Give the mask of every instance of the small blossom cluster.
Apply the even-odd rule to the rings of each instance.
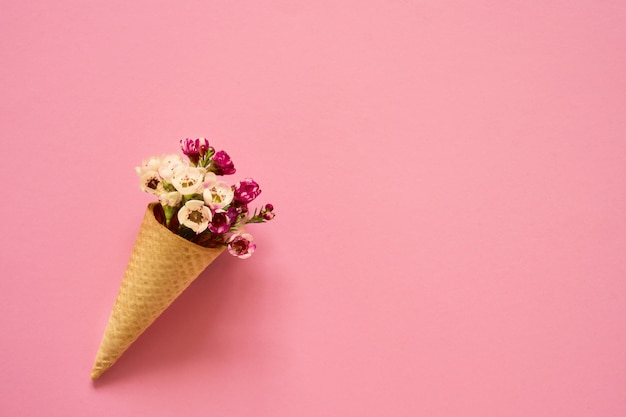
[[[247,206],[262,193],[258,185],[252,178],[246,178],[233,185],[223,181],[219,177],[236,173],[234,165],[229,155],[224,150],[216,151],[204,137],[197,139],[184,139],[180,141],[181,149],[186,159],[177,154],[169,154],[144,160],[136,170],[140,178],[140,189],[157,197],[160,203],[155,211],[156,218],[172,231],[193,242],[206,247],[226,246],[231,254],[243,259],[250,257],[256,248],[253,238],[245,229],[247,223],[261,223],[274,219],[274,208],[272,204],[267,204],[251,212]]]

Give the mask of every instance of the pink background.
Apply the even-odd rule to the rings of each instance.
[[[626,416],[626,4],[622,1],[274,1],[213,1],[3,1],[0,10],[0,59],[3,197],[0,266],[0,415],[5,416],[524,416]],[[234,180],[252,175],[264,188],[259,202],[273,202],[279,214],[274,223],[251,227],[259,245],[256,255],[244,262],[223,254],[96,385],[89,381],[90,370],[146,204],[152,199],[139,191],[134,168],[144,157],[176,151],[179,138],[205,136],[232,155],[238,170]]]

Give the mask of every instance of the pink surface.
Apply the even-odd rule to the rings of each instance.
[[[626,4],[622,1],[321,1],[309,2],[269,1],[2,2],[0,17],[0,123],[2,127],[3,182],[0,314],[0,416],[477,416],[626,416]],[[176,150],[178,138],[205,136],[232,155],[240,178],[251,175],[263,185],[261,200],[277,206],[276,222],[252,228],[259,247],[252,258],[244,262],[223,254],[96,385],[89,381],[90,370],[145,207],[151,199],[140,192],[133,168],[147,156]]]

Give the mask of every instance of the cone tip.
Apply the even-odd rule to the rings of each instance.
[[[102,366],[98,366],[98,364],[95,364],[91,372],[91,379],[94,381],[98,379],[104,372],[105,370]]]

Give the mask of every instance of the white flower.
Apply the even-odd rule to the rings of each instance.
[[[161,178],[157,171],[146,171],[140,174],[140,188],[142,191],[150,193],[155,195],[159,195],[165,191]]]
[[[204,185],[205,188],[210,184],[217,181],[217,175],[213,172],[208,172],[205,174]]]
[[[214,181],[205,182],[206,188],[203,193],[203,197],[205,202],[211,209],[215,210],[224,208],[232,202],[234,196],[234,192],[229,184],[224,182],[215,180]]]
[[[143,160],[141,166],[135,168],[136,172],[140,177],[147,172],[158,171],[160,166],[161,162],[160,158],[156,157],[153,157]]]
[[[161,159],[158,171],[161,177],[168,183],[172,183],[172,176],[175,169],[180,166],[186,166],[179,154],[170,154],[168,155],[164,155]]]
[[[172,185],[183,195],[201,194],[203,189],[203,183],[204,175],[206,171],[202,168],[191,167],[182,165],[175,168],[171,180]]]
[[[177,191],[172,191],[174,192],[165,192],[161,194],[159,194],[159,198],[160,202],[163,206],[174,207],[175,207],[180,203],[182,199],[182,195]]]
[[[178,219],[179,223],[191,229],[199,234],[206,230],[212,218],[211,212],[207,206],[205,206],[203,202],[199,200],[189,200],[178,212]]]

